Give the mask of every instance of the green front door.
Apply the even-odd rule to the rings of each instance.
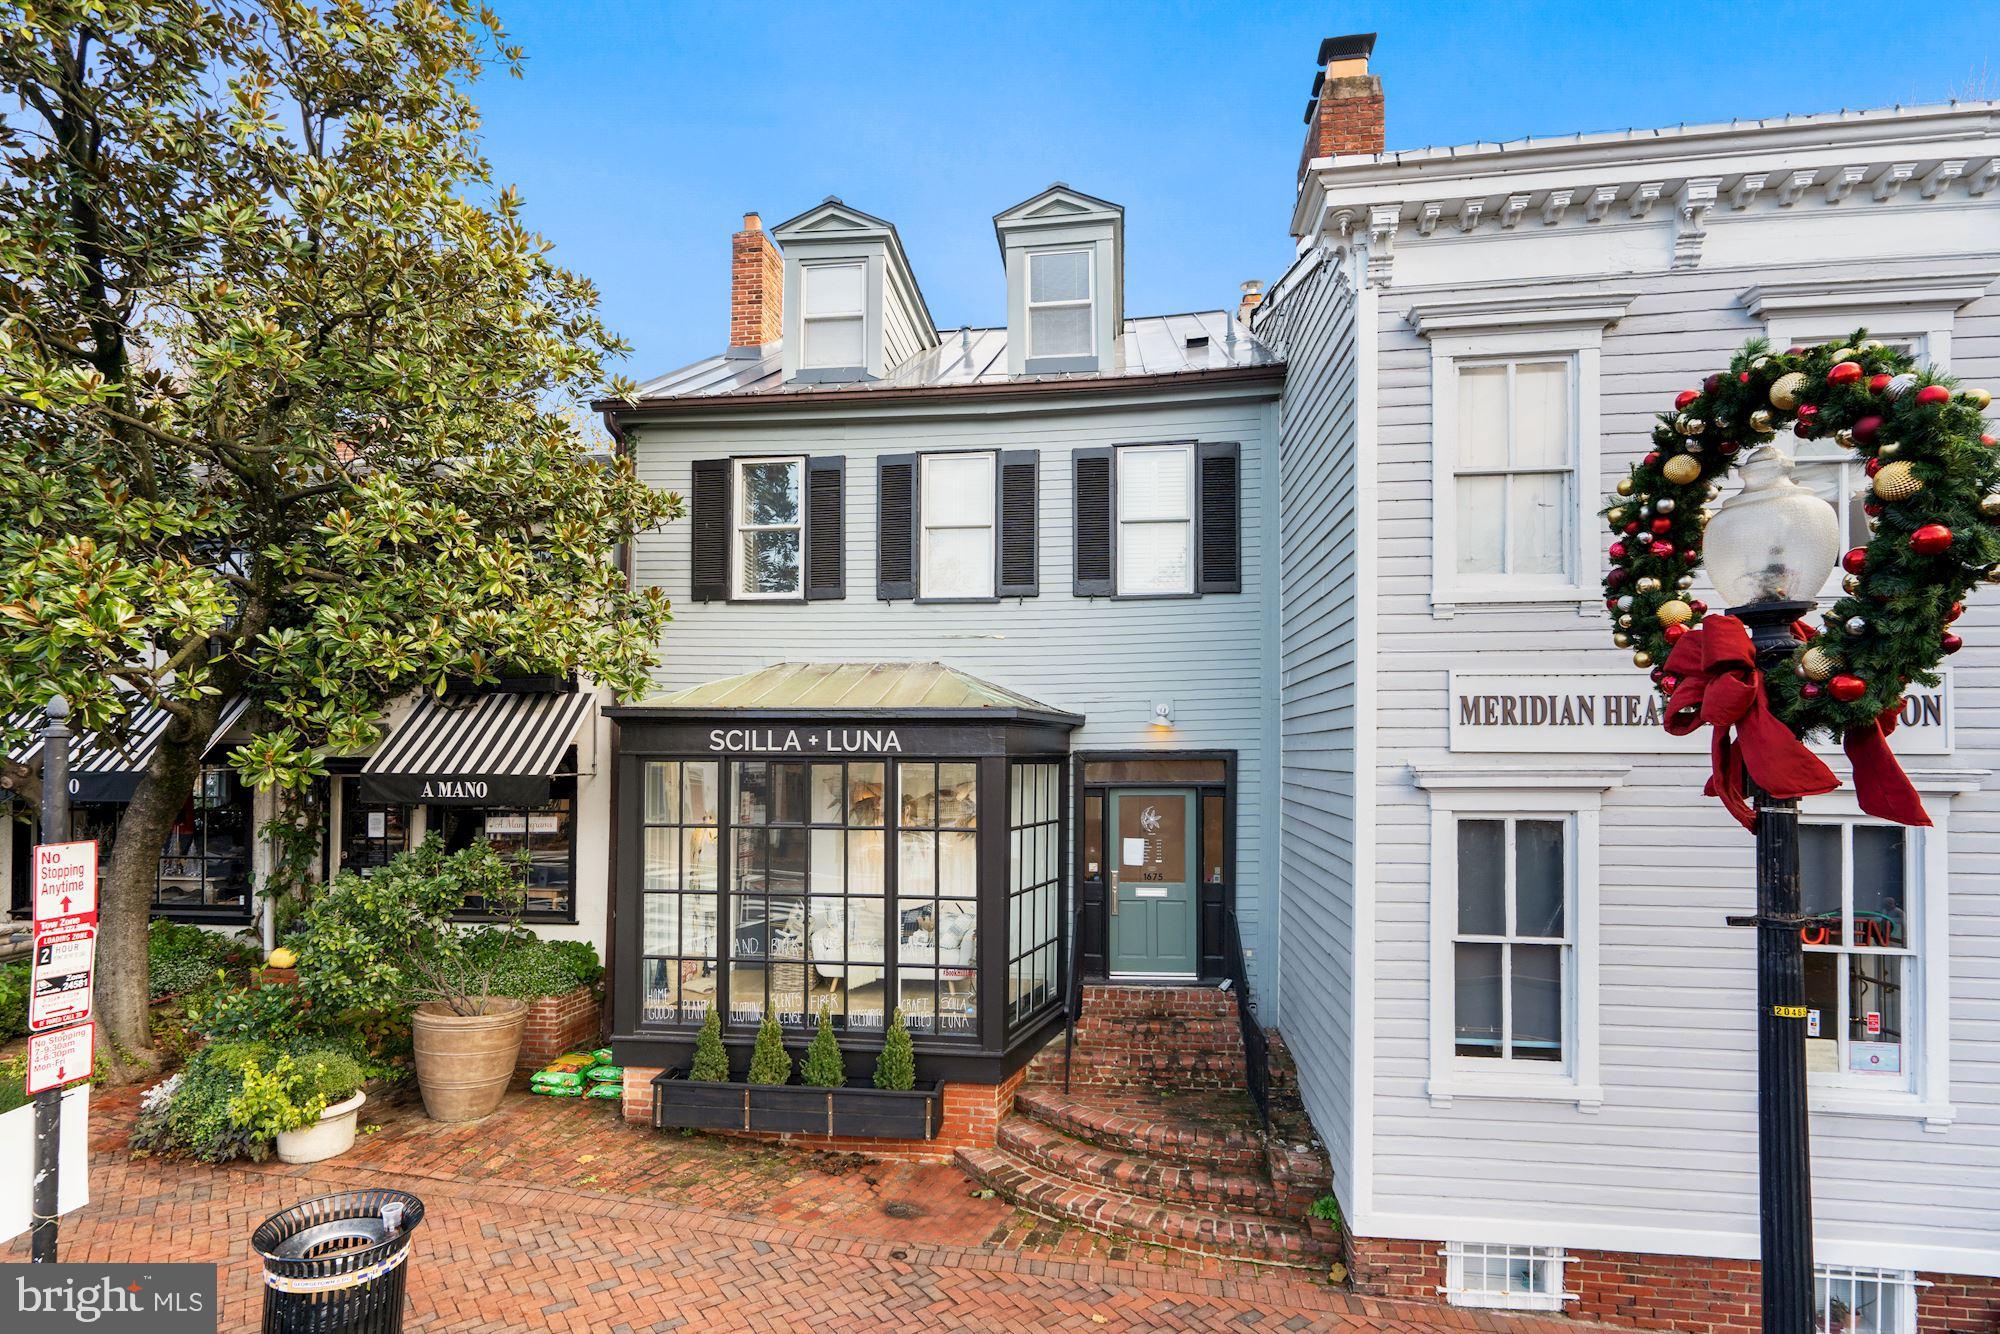
[[[1114,976],[1196,976],[1197,938],[1196,887],[1198,862],[1196,853],[1195,794],[1190,791],[1113,791],[1109,795],[1109,826],[1114,836],[1108,859],[1111,864],[1112,913],[1110,935],[1110,970]]]

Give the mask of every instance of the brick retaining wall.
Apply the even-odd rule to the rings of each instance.
[[[596,988],[585,986],[560,996],[540,999],[530,1004],[517,1069],[538,1070],[555,1058],[573,1050],[596,1048],[601,1030],[601,1005]]]
[[[1757,1261],[1566,1249],[1564,1288],[1579,1298],[1565,1304],[1564,1314],[1579,1320],[1639,1329],[1697,1331],[1701,1334],[1761,1334],[1759,1268]],[[1441,1241],[1348,1238],[1354,1289],[1371,1296],[1438,1301],[1447,1276]],[[1996,1334],[2000,1329],[2000,1278],[1919,1273],[1918,1305],[1918,1334]]]

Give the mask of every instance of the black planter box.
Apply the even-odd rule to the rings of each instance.
[[[669,1070],[654,1079],[654,1123],[657,1129],[678,1128],[889,1139],[927,1139],[936,1137],[941,1110],[941,1094],[935,1084],[905,1092],[864,1087],[830,1089],[796,1085],[758,1085],[687,1080],[679,1070]]]

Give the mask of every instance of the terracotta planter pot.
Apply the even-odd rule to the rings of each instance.
[[[524,1032],[528,1004],[518,999],[490,998],[480,1013],[461,1017],[439,1002],[423,1004],[413,1015],[413,1039],[419,1087],[429,1117],[446,1122],[479,1119],[496,1110],[513,1075]]]

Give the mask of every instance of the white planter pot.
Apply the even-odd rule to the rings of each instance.
[[[357,1091],[349,1099],[325,1108],[316,1124],[298,1130],[279,1132],[276,1143],[277,1153],[281,1161],[292,1164],[307,1164],[335,1157],[351,1149],[356,1137],[358,1113],[365,1100],[365,1092]]]

